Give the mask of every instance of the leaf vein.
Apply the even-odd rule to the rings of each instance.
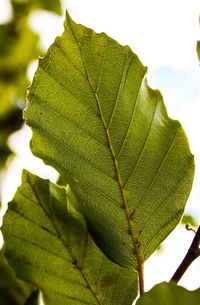
[[[171,190],[170,191],[164,199],[154,211],[152,211],[152,213],[150,217],[144,226],[142,231],[140,235],[140,239],[141,237],[144,233],[145,229],[151,221],[152,219],[156,217],[156,214],[159,209],[166,203],[171,194],[175,193],[176,190],[182,181],[188,173],[190,171],[186,171],[179,181],[177,183],[175,187]]]
[[[139,206],[139,208],[142,208],[142,203],[144,200],[146,196],[147,196],[155,182],[162,168],[165,163],[165,161],[166,161],[169,154],[172,149],[173,146],[178,132],[178,127],[176,131],[176,132],[171,142],[169,148],[168,146],[168,150],[159,166],[157,171],[156,172],[156,173],[149,186],[146,190],[141,199],[135,208],[136,210]]]
[[[147,135],[144,142],[136,163],[132,170],[130,175],[127,180],[125,185],[125,189],[127,189],[129,182],[134,172],[137,167],[137,166],[139,163],[143,154],[145,148],[149,137],[150,136],[150,132],[153,125],[153,123],[155,116],[158,105],[158,98],[157,101],[156,105],[154,109],[154,111],[151,122],[149,126]],[[134,111],[133,114],[134,116]]]

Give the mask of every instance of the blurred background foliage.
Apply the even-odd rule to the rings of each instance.
[[[12,18],[8,23],[0,25],[0,170],[4,166],[7,159],[12,153],[12,152],[7,144],[8,137],[12,133],[20,128],[23,122],[22,117],[22,113],[25,103],[26,88],[29,84],[27,76],[27,70],[31,62],[40,55],[42,55],[42,51],[40,47],[38,35],[29,27],[29,18],[32,12],[36,10],[45,10],[53,12],[60,15],[62,12],[61,4],[59,0],[52,0],[48,1],[44,0],[11,0],[12,9],[13,11]]]
[[[60,0],[11,0],[10,3],[12,7],[12,19],[8,22],[0,25],[0,172],[4,169],[9,159],[13,154],[8,144],[8,139],[11,134],[21,128],[23,123],[22,114],[25,104],[26,93],[29,82],[27,74],[27,70],[31,62],[43,54],[43,50],[40,46],[40,37],[29,27],[29,19],[32,13],[37,10],[49,11],[59,15],[63,14]],[[37,304],[36,295],[33,286],[17,279],[13,270],[7,263],[3,253],[3,248],[0,251],[0,305],[12,305]],[[0,197],[0,207],[1,205],[1,195]]]

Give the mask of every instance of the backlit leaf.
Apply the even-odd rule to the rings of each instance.
[[[156,90],[152,90],[148,85],[145,77],[146,69],[128,46],[122,46],[105,34],[97,34],[92,30],[73,22],[67,13],[64,34],[57,38],[45,57],[40,62],[28,95],[28,104],[25,113],[25,119],[34,132],[31,146],[33,153],[58,170],[70,185],[77,206],[85,216],[95,240],[112,260],[127,267],[136,268],[141,274],[143,263],[173,229],[180,219],[191,188],[194,171],[193,157],[190,152],[185,134],[179,122],[170,119],[167,114],[161,94]]]
[[[68,304],[73,305],[83,304],[98,305],[131,305],[138,292],[138,286],[137,273],[131,270],[121,267],[110,261],[97,247],[88,233],[86,224],[83,218],[69,203],[66,196],[66,189],[50,183],[46,180],[43,180],[27,172],[24,172],[22,185],[19,188],[4,217],[2,232],[4,236],[6,247],[6,257],[15,270],[18,277],[31,282],[41,289],[43,296],[46,305],[64,305]]]

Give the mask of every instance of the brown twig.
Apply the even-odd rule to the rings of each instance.
[[[181,278],[192,262],[199,256],[200,256],[200,225],[197,231],[189,249],[183,260],[178,268],[172,277],[170,281],[171,282],[173,282],[178,283],[178,282]]]

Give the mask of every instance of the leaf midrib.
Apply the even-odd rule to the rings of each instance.
[[[137,262],[138,266],[137,267],[138,275],[139,273],[140,292],[143,293],[144,288],[143,267],[143,261],[141,257],[138,244],[138,240],[136,235],[134,225],[129,214],[128,199],[126,193],[121,176],[118,161],[115,155],[114,149],[112,144],[112,140],[104,118],[97,92],[94,91],[86,66],[83,56],[76,37],[73,30],[70,19],[69,22],[70,28],[71,30],[74,38],[78,47],[82,60],[86,75],[92,91],[94,95],[99,109],[102,122],[105,129],[110,149],[111,155],[113,159],[115,169],[117,177],[118,183],[121,193],[122,197],[123,205],[127,219],[129,229],[127,233],[131,236],[132,241]],[[99,80],[100,78],[102,69],[102,65],[101,68],[101,72],[100,70]]]
[[[65,243],[53,219],[53,217],[50,218],[50,217],[45,210],[42,203],[41,204],[40,198],[39,198],[37,193],[32,184],[30,184],[31,188],[32,188],[33,192],[38,200],[39,204],[48,218],[51,223],[52,223],[54,227],[56,232],[57,232],[57,237],[62,243],[64,247],[68,252],[72,259],[73,261],[74,259],[74,258],[70,250],[70,249]],[[88,286],[89,286],[90,290],[97,301],[97,302],[99,305],[103,305],[100,300],[98,296],[95,292],[92,285],[88,279],[85,273],[84,272],[83,268],[79,268],[77,265],[77,269],[80,273]],[[50,189],[49,191],[49,196],[50,194]]]

